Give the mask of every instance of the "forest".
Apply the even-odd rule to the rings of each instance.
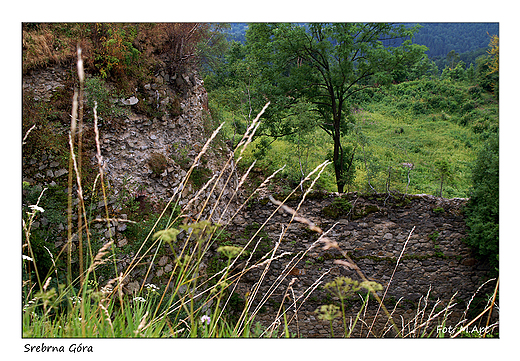
[[[460,54],[472,52],[487,48],[489,41],[488,35],[499,35],[499,27],[498,23],[418,23],[421,27],[415,35],[414,40],[416,43],[427,46],[426,54],[433,59],[445,58],[448,53],[452,50]],[[231,23],[228,29],[225,31],[227,40],[245,43],[246,39],[245,35],[248,27],[248,23]],[[412,26],[416,23],[404,23],[408,26]]]

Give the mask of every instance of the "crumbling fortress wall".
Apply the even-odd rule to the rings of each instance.
[[[469,316],[465,308],[470,300],[474,303],[493,292],[494,282],[489,282],[479,289],[489,278],[489,266],[475,258],[470,248],[464,241],[466,230],[463,212],[466,199],[446,199],[425,195],[349,194],[341,196],[317,192],[309,194],[297,213],[327,232],[327,236],[346,252],[365,276],[386,288],[385,305],[401,328],[411,331],[450,302],[457,304],[449,310],[448,327]],[[180,75],[174,80],[159,70],[155,82],[146,85],[136,100],[155,106],[159,116],[151,117],[134,112],[135,99],[122,100],[130,110],[121,120],[101,122],[101,150],[110,187],[109,205],[116,211],[123,192],[153,200],[168,199],[177,191],[192,161],[202,148],[209,134],[207,125],[207,96],[202,81],[194,74]],[[289,332],[303,337],[324,337],[330,334],[329,322],[318,318],[315,310],[322,305],[340,303],[324,286],[339,276],[360,280],[356,271],[336,263],[344,258],[341,252],[333,248],[324,249],[317,233],[309,229],[307,225],[291,220],[291,214],[281,211],[271,216],[277,207],[267,198],[256,198],[246,205],[226,230],[231,244],[243,244],[265,222],[257,238],[263,251],[270,251],[283,236],[264,277],[265,265],[243,274],[236,291],[243,299],[250,297],[252,289],[261,281],[257,296],[252,302],[258,303],[264,296],[269,298],[256,315],[256,320],[267,327],[286,310]],[[33,186],[49,187],[64,181],[68,172],[65,163],[50,155],[42,154],[41,159],[24,159],[23,180]],[[23,88],[33,92],[35,100],[50,101],[53,92],[65,86],[65,69],[52,67],[23,77]],[[181,206],[212,175],[219,172],[230,151],[223,142],[214,145],[199,165],[197,185],[192,180],[182,192]],[[49,222],[46,212],[32,227],[48,227],[57,249],[65,244],[65,223]],[[158,282],[173,269],[174,259],[164,254],[154,265],[147,281]],[[377,302],[371,298],[366,314],[351,336],[365,336],[378,307]],[[395,336],[395,330],[380,310],[373,329],[375,335]],[[97,229],[115,236],[116,246],[126,246],[125,223],[114,223],[110,229]],[[362,305],[356,296],[348,301],[347,313],[353,320]],[[128,281],[128,290],[139,286],[143,274],[135,273]],[[227,204],[233,193],[221,185],[217,192],[224,190],[218,204]],[[334,335],[344,334],[341,318],[333,321]],[[118,268],[124,269],[132,257],[131,253],[119,260]],[[428,325],[430,333],[445,315],[440,315]],[[287,205],[296,209],[299,199],[288,200]],[[100,201],[96,209],[102,215],[104,203]],[[216,199],[206,192],[199,199]],[[93,165],[98,160],[91,154]],[[416,317],[424,309],[421,320]]]
[[[340,198],[332,194],[314,193],[301,206],[298,215],[311,221],[327,233],[327,237],[338,244],[349,256],[367,278],[382,285],[388,292],[385,298],[385,305],[402,330],[407,323],[408,332],[428,319],[429,312],[439,310],[450,302],[457,304],[449,310],[448,324],[454,326],[463,318],[469,318],[471,313],[465,312],[467,304],[492,293],[495,282],[489,282],[476,293],[480,286],[490,279],[488,266],[475,258],[470,248],[464,241],[466,230],[463,212],[467,199],[445,199],[428,195],[365,195],[351,193]],[[290,332],[305,337],[326,337],[330,335],[329,321],[319,320],[315,310],[322,305],[331,304],[340,305],[339,300],[323,286],[341,275],[362,282],[356,271],[334,262],[344,259],[341,252],[334,248],[324,249],[322,242],[316,242],[319,236],[305,224],[296,222],[288,223],[293,215],[280,211],[265,224],[263,236],[272,244],[279,240],[281,232],[286,232],[276,254],[288,253],[289,255],[273,261],[260,288],[260,294],[273,293],[271,299],[257,317],[266,327],[273,322],[282,304],[287,312]],[[254,222],[261,226],[277,207],[266,198],[253,203],[235,221],[232,233],[238,237]],[[381,309],[372,332],[378,335],[396,336],[395,331]],[[364,327],[359,323],[352,336],[365,336],[379,305],[371,298],[364,322],[371,321]],[[263,269],[257,269],[244,276],[240,290],[245,296],[259,279]],[[349,302],[348,316],[354,320],[362,304],[356,295]],[[344,335],[341,317],[333,321],[335,335]],[[429,324],[428,331],[436,332],[435,328],[445,315],[441,314]],[[426,305],[427,314],[417,320],[413,319]],[[299,200],[295,199],[286,203],[296,209]],[[283,317],[279,331],[283,331]],[[305,254],[300,260],[297,254]],[[310,288],[315,290],[309,295]]]

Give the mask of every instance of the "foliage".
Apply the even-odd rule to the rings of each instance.
[[[430,58],[445,56],[452,50],[461,54],[475,49],[484,48],[487,44],[488,40],[486,34],[489,33],[498,33],[498,23],[419,23],[422,27],[415,37],[417,43],[428,46],[428,54]]]
[[[95,104],[97,103],[97,113],[99,117],[116,117],[121,116],[126,113],[118,101],[121,95],[113,91],[105,80],[100,77],[87,77],[85,80],[85,84],[86,104],[89,109],[93,109]],[[86,119],[94,119],[89,117]]]
[[[24,74],[35,68],[50,65],[63,65],[68,63],[75,58],[76,54],[77,38],[85,36],[87,24],[67,23],[55,23],[51,24],[45,23],[22,23],[22,70]]]
[[[137,29],[136,25],[126,24],[96,23],[93,30],[95,37],[99,44],[94,51],[94,65],[98,70],[101,78],[106,78],[111,77],[117,79],[123,79],[133,63],[138,59],[141,53],[133,44],[137,34]]]
[[[325,216],[333,218],[337,218],[341,216],[346,216],[352,209],[352,205],[346,197],[341,197],[341,196],[333,199],[332,203],[328,206],[324,207],[322,211]]]
[[[204,167],[197,167],[193,169],[190,179],[196,189],[200,189],[211,177],[212,173],[211,169]]]
[[[366,89],[366,93],[358,93],[351,99],[353,104],[349,111],[354,119],[353,132],[342,138],[349,153],[355,149],[353,161],[355,172],[349,191],[373,191],[368,182],[377,192],[386,192],[389,166],[391,169],[390,188],[401,192],[439,194],[440,174],[435,166],[436,162],[446,159],[451,169],[451,178],[443,184],[442,197],[468,197],[471,183],[471,166],[479,145],[489,132],[498,130],[498,105],[493,95],[472,82],[461,80],[422,78],[376,89]],[[262,157],[255,164],[268,175],[286,164],[279,182],[296,181],[300,178],[299,155],[312,168],[331,155],[333,145],[329,136],[318,128],[306,134],[302,132],[273,141],[266,138],[265,143],[269,145]],[[336,191],[335,176],[332,169],[326,169],[318,181],[319,188]],[[222,110],[222,120],[229,124],[233,118],[232,112]],[[258,154],[249,150],[244,153],[248,165]],[[304,153],[298,153],[297,137],[301,137]],[[307,160],[304,156],[308,149],[310,154]],[[255,146],[261,142],[260,138],[254,141]],[[405,164],[413,165],[410,170]]]
[[[348,177],[348,157],[343,148],[341,137],[351,130],[352,118],[349,114],[348,100],[355,94],[367,88],[391,82],[396,71],[403,70],[421,58],[426,48],[412,44],[409,39],[417,29],[380,23],[370,24],[325,24],[313,23],[305,26],[290,24],[250,24],[247,34],[247,58],[253,66],[261,72],[257,80],[257,91],[271,100],[274,105],[266,114],[266,130],[268,135],[277,137],[295,133],[296,126],[285,121],[297,99],[304,99],[313,105],[320,118],[318,126],[333,139],[333,160],[338,191],[342,193]],[[400,46],[396,46],[386,39],[394,38],[407,39]]]
[[[435,167],[439,175],[440,181],[439,193],[439,197],[442,197],[443,186],[446,181],[450,180],[452,175],[450,165],[446,159],[442,159],[435,162]]]
[[[466,217],[466,221],[469,228],[467,243],[474,247],[479,255],[488,259],[491,265],[498,268],[499,244],[499,143],[498,134],[493,134],[489,138],[480,152],[474,166],[472,174],[472,183],[471,196],[467,206]]]

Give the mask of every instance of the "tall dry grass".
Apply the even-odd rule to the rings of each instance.
[[[344,250],[328,236],[334,226],[325,231],[298,213],[303,203],[329,162],[322,163],[313,170],[281,201],[269,198],[276,208],[243,246],[227,245],[216,248],[226,261],[225,266],[213,275],[200,272],[202,261],[212,256],[211,249],[217,237],[229,225],[255,195],[266,190],[278,170],[242,201],[238,201],[241,190],[254,164],[250,166],[234,188],[232,165],[240,163],[244,151],[251,143],[268,103],[251,123],[235,150],[216,174],[180,208],[182,194],[194,169],[221,130],[222,125],[212,133],[193,163],[124,271],[118,272],[113,233],[101,248],[94,253],[90,229],[92,222],[106,222],[109,230],[113,219],[109,214],[103,157],[99,137],[97,113],[94,108],[94,125],[98,174],[94,186],[100,187],[103,195],[105,215],[102,219],[89,220],[84,202],[82,178],[78,165],[82,146],[83,115],[81,110],[84,74],[80,49],[78,49],[78,76],[80,85],[74,96],[69,141],[70,145],[67,244],[57,255],[51,255],[55,266],[43,280],[31,267],[37,267],[32,249],[31,227],[37,212],[43,212],[38,203],[32,206],[24,222],[24,247],[29,255],[23,258],[29,277],[23,281],[28,290],[23,309],[23,337],[261,337],[290,336],[289,326],[299,322],[299,312],[314,291],[321,285],[334,290],[341,300],[341,311],[336,305],[323,305],[318,311],[319,318],[330,322],[333,337],[332,320],[342,318],[344,337],[384,337],[392,334],[396,337],[435,337],[444,335],[430,331],[432,325],[444,325],[454,305],[454,298],[442,308],[439,300],[431,304],[428,294],[421,298],[414,317],[407,322],[395,316],[400,299],[391,311],[386,308],[384,301],[393,278],[393,274],[384,293],[381,285],[369,280]],[[293,290],[294,279],[289,280],[291,270],[311,251],[320,246],[324,249],[334,248],[341,252],[343,259],[334,261],[338,265],[355,271],[362,282],[339,277],[327,284],[324,280],[331,270],[326,270],[306,289],[297,296]],[[294,222],[305,224],[310,230],[319,234],[319,238],[307,248],[295,254],[279,251],[287,229]],[[279,238],[268,252],[257,260],[252,258],[260,243],[259,233],[279,210],[292,215],[287,225],[282,225]],[[248,292],[244,306],[237,319],[231,320],[225,312],[237,287],[247,273],[257,269],[261,270],[257,281]],[[166,284],[158,286],[146,283],[161,247],[169,247],[174,255],[175,261]],[[255,318],[287,279],[288,285],[271,324],[259,326]],[[123,290],[134,269],[145,262],[147,269],[137,292],[130,295]],[[456,325],[461,331],[451,337],[457,337],[481,317],[492,312],[498,288],[480,316],[472,320],[463,319]],[[361,289],[367,290],[359,310],[352,316],[347,313],[344,303],[350,297],[356,297]],[[283,258],[290,259],[273,282],[266,286],[266,277],[274,261]],[[95,271],[105,264],[113,264],[113,276],[102,286]],[[66,283],[50,287],[52,279],[61,279],[56,261],[62,257],[66,259]],[[72,248],[76,238],[79,246],[79,273],[76,277],[72,271]],[[301,188],[305,190],[295,210],[287,206],[286,201]],[[195,203],[202,206],[186,225],[181,222]],[[378,317],[386,321],[383,332],[377,334],[373,327]],[[222,201],[225,188],[233,188],[233,196],[226,204]],[[374,315],[368,314],[370,298],[378,304]],[[77,223],[73,224],[73,200],[77,200]],[[488,317],[486,328],[487,334],[496,327]],[[84,247],[88,253],[89,262],[82,264]],[[167,217],[167,226],[159,229],[160,220]],[[407,240],[396,264],[394,274],[406,248]],[[177,213],[166,214],[172,206],[181,210]],[[32,283],[30,273],[36,274],[37,283]],[[183,239],[177,237],[182,231],[188,235]],[[214,194],[217,201],[210,202]]]

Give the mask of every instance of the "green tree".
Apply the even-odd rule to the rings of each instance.
[[[295,103],[301,98],[315,106],[314,110],[321,116],[318,126],[332,138],[334,146],[332,155],[338,192],[343,192],[348,176],[352,147],[347,152],[342,143],[342,136],[347,135],[353,128],[353,118],[350,112],[349,99],[355,94],[369,88],[391,83],[395,75],[417,63],[423,57],[427,48],[412,43],[411,38],[419,28],[383,23],[336,23],[330,24],[314,23],[303,26],[295,24],[263,24],[251,24],[246,35],[248,52],[247,58],[250,64],[260,71],[257,81],[258,100],[270,99],[272,105],[265,116],[265,125],[268,135],[274,136],[295,133],[294,125],[285,121]]]
[[[488,91],[494,92],[498,98],[499,76],[499,40],[498,36],[494,35],[491,38],[487,55],[483,55],[476,59],[477,65],[477,79],[480,86],[484,89]]]
[[[460,59],[460,55],[453,50],[451,50],[447,55],[447,57],[446,57],[450,70],[454,69],[457,64],[459,63]]]
[[[467,206],[466,215],[466,222],[469,228],[467,242],[474,247],[479,255],[487,258],[493,267],[498,267],[499,243],[499,136],[495,133],[489,137],[485,145],[479,154],[475,163],[472,173],[472,187],[470,199]]]
[[[469,67],[466,71],[466,79],[471,83],[473,83],[474,79],[475,79],[476,73],[473,63],[471,63]]]

